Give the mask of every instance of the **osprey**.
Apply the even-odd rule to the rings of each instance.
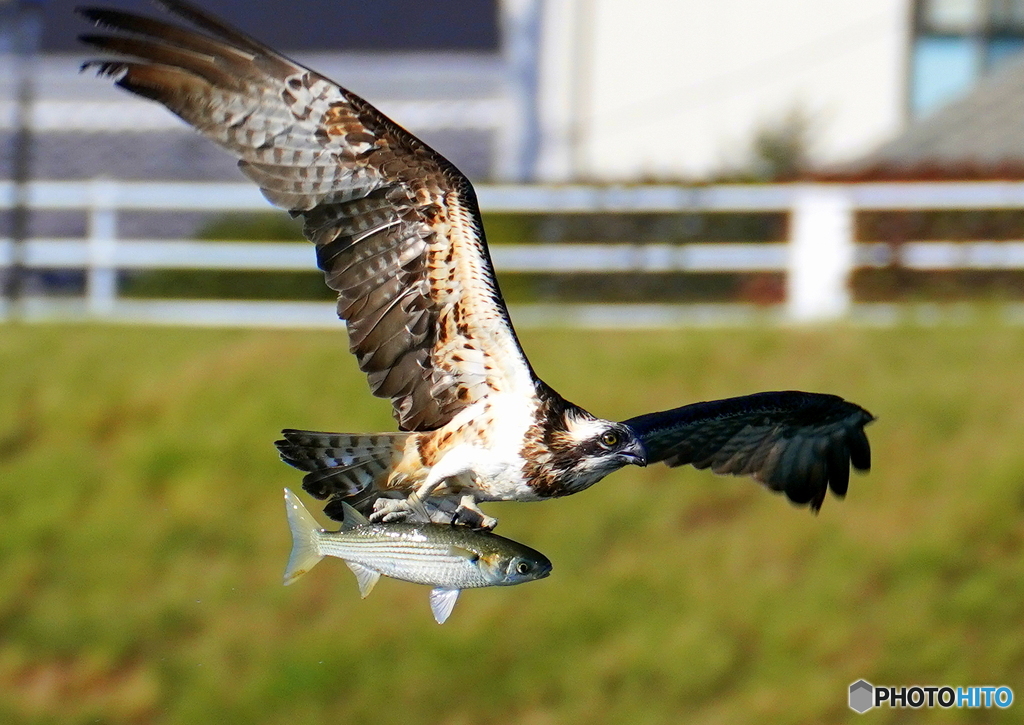
[[[616,422],[601,419],[565,399],[538,378],[521,348],[493,273],[474,190],[466,177],[446,159],[356,95],[181,0],[162,0],[163,6],[205,32],[118,10],[82,7],[80,14],[118,34],[84,34],[82,41],[124,58],[85,63],[132,93],[158,101],[236,157],[241,171],[258,184],[269,201],[302,218],[328,285],[338,293],[338,314],[347,324],[351,348],[375,395],[391,400],[400,431],[369,435],[286,430],[276,444],[284,461],[304,471],[304,490],[326,502],[325,513],[342,521],[346,502],[377,520],[432,519],[492,528],[496,522],[477,508],[480,501],[549,499],[582,491],[625,465],[690,464],[722,474],[748,475],[796,503],[819,509],[828,489],[841,498],[847,491],[850,466],[867,471],[871,457],[863,426],[874,419],[867,411],[836,396],[792,391],[770,392],[690,405]]]

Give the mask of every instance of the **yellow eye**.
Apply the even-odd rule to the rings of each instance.
[[[609,448],[616,446],[620,441],[618,434],[612,431],[607,431],[601,435],[601,444]]]

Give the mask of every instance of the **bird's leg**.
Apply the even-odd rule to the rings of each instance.
[[[456,514],[457,503],[451,499],[446,497],[440,498],[436,497],[426,501],[425,504],[430,514],[430,519],[433,523],[442,524],[450,524],[454,521]]]
[[[438,487],[450,478],[456,478],[469,470],[464,466],[446,466],[442,464],[436,465],[432,468],[424,481],[411,493],[404,499],[380,499],[376,502],[374,511],[370,518],[372,522],[388,522],[408,521],[431,522],[431,517],[426,505],[427,500]]]
[[[476,529],[492,530],[496,527],[498,520],[483,513],[479,508],[475,498],[472,494],[466,494],[461,497],[460,503],[453,516],[451,523],[466,525]]]
[[[409,509],[416,517],[425,522],[430,522],[431,519],[424,502],[437,487],[440,483],[430,484],[429,481],[415,490],[406,498],[405,502]]]

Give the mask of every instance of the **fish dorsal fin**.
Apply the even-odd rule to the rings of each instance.
[[[341,530],[347,530],[370,523],[369,520],[348,503],[342,501],[343,517]]]
[[[477,561],[480,557],[478,553],[467,548],[455,545],[451,545],[449,548],[449,554],[453,556],[461,557],[473,562]]]
[[[380,573],[360,564],[346,560],[345,562],[353,573],[355,574],[362,598],[366,598],[370,593],[380,578]]]
[[[443,624],[450,615],[460,594],[460,590],[438,587],[431,590],[429,598],[433,615],[438,624]]]

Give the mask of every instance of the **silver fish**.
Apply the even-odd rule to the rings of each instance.
[[[344,519],[339,532],[322,529],[295,494],[286,488],[284,492],[286,511],[293,539],[293,546],[284,577],[284,584],[289,585],[308,571],[326,555],[342,558],[356,576],[362,597],[366,597],[382,575],[402,580],[431,586],[430,603],[435,620],[440,624],[448,618],[462,589],[520,584],[549,576],[552,566],[548,558],[536,550],[504,537],[463,526],[429,523],[372,523],[350,506],[344,505]]]

